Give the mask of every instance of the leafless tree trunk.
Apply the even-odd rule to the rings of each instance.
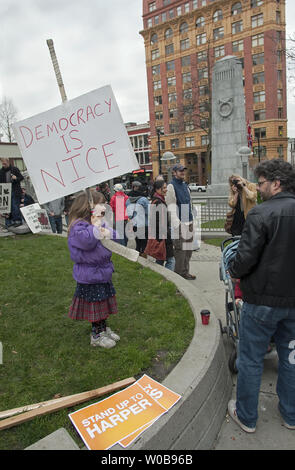
[[[17,118],[17,111],[11,99],[4,97],[3,100],[0,105],[0,130],[4,135],[7,140],[8,138],[8,142],[14,142],[15,140],[13,133],[12,126],[13,123],[16,122]]]

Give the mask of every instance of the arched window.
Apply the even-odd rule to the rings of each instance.
[[[222,10],[218,9],[220,10],[216,10],[213,15],[213,22],[216,22],[223,19],[223,15]]]
[[[155,33],[151,35],[151,44],[154,44],[158,42],[158,37],[156,33]]]
[[[205,21],[204,17],[200,16],[202,17],[199,17],[196,21],[196,27],[203,27],[205,25]]]
[[[188,24],[185,22],[181,24],[180,27],[180,32],[181,34],[187,32],[188,30]]]
[[[241,2],[236,2],[236,3],[232,5],[231,14],[234,15],[240,14],[242,11],[242,7]]]
[[[165,32],[165,39],[167,39],[173,36],[173,32],[171,28],[168,28]]]

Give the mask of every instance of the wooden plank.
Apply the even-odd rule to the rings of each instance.
[[[131,377],[104,387],[74,395],[51,401],[42,403],[40,407],[0,421],[0,430],[4,430],[31,420],[38,416],[45,415],[69,407],[74,406],[78,404],[113,392],[130,385],[137,381],[132,377]]]

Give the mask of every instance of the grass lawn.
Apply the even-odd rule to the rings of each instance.
[[[215,219],[217,220],[212,220],[207,222],[203,222],[201,225],[201,228],[211,228],[220,229],[224,230],[225,219]]]
[[[175,286],[153,271],[113,254],[114,269],[113,282],[116,289],[119,313],[109,320],[109,325],[122,337],[116,347],[110,350],[90,346],[90,323],[72,320],[66,315],[76,286],[72,276],[72,263],[69,256],[66,238],[28,234],[14,237],[0,238],[1,259],[0,278],[2,288],[0,294],[0,340],[3,346],[3,363],[0,367],[0,409],[4,410],[98,388],[132,376],[138,378],[145,372],[160,382],[179,360],[189,345],[193,335],[194,319],[188,303],[180,294]],[[103,398],[99,398],[28,422],[10,429],[0,432],[0,449],[23,449],[61,427],[65,427],[80,446],[83,445],[68,417],[69,413]]]

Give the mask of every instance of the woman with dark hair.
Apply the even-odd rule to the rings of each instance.
[[[154,182],[152,196],[150,215],[150,221],[149,228],[151,233],[155,234],[155,238],[156,244],[163,246],[165,249],[162,254],[161,259],[156,259],[156,263],[164,266],[164,262],[167,269],[174,271],[175,263],[173,244],[171,237],[171,229],[168,216],[168,212],[165,198],[167,191],[167,184],[163,179],[159,179]],[[163,240],[165,240],[165,244],[163,244]]]

